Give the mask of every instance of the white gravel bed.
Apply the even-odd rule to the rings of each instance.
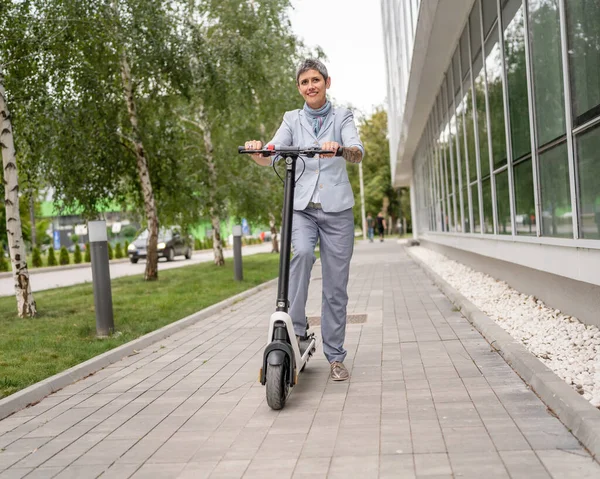
[[[583,324],[576,318],[549,307],[535,297],[520,293],[506,284],[487,275],[473,270],[440,254],[423,247],[415,247],[410,250],[445,280],[516,339],[553,371],[570,385],[594,406],[600,407],[600,331],[597,326]]]

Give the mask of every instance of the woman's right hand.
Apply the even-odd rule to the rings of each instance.
[[[261,150],[263,146],[262,142],[257,140],[251,140],[245,142],[245,149],[248,150]],[[251,156],[254,161],[262,165],[264,158],[261,154],[252,154]]]

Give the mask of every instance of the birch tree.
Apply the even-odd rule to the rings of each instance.
[[[281,221],[281,186],[275,175],[238,156],[236,147],[249,138],[256,138],[273,133],[280,124],[284,111],[301,106],[300,98],[296,91],[294,71],[300,45],[290,31],[285,11],[290,3],[286,0],[264,2],[220,0],[206,0],[195,4],[189,16],[194,20],[188,24],[191,50],[195,54],[192,66],[194,101],[187,116],[196,116],[196,126],[202,133],[203,150],[201,167],[205,177],[203,197],[206,213],[210,218],[213,230],[215,264],[223,264],[220,236],[220,219],[225,215],[248,219],[266,224]]]
[[[123,87],[123,95],[127,108],[132,135],[129,141],[133,143],[135,154],[138,174],[143,197],[148,231],[149,233],[147,243],[147,257],[144,277],[147,280],[154,280],[158,279],[158,254],[157,250],[159,225],[157,212],[153,189],[147,162],[145,149],[139,131],[139,124],[132,77],[126,52],[122,50],[120,64]]]
[[[0,144],[3,166],[4,199],[6,214],[6,226],[10,258],[13,275],[19,317],[34,317],[37,311],[35,302],[32,294],[29,275],[26,260],[26,253],[24,245],[19,208],[19,196],[18,173],[11,118],[8,108],[4,84],[4,76],[3,67],[0,63]]]

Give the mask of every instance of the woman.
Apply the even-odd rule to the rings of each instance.
[[[357,132],[352,113],[347,108],[334,108],[325,94],[332,84],[326,68],[320,60],[306,59],[299,66],[296,77],[298,91],[305,101],[304,108],[284,113],[282,124],[270,143],[278,146],[319,147],[332,153],[308,158],[304,157],[305,167],[297,169],[292,226],[292,246],[294,254],[290,264],[289,311],[302,350],[307,327],[305,310],[311,271],[316,258],[314,254],[316,243],[320,240],[323,291],[321,326],[324,353],[331,366],[331,379],[338,381],[348,380],[349,374],[343,363],[347,353],[344,347],[346,325],[347,289],[350,262],[354,243],[354,216],[352,210],[354,198],[346,170],[346,163],[358,163],[362,160],[364,149]],[[272,160],[258,154],[251,156],[258,165],[269,166]],[[245,149],[262,149],[262,141],[253,140],[245,143]],[[343,147],[342,157],[334,157],[339,147]]]

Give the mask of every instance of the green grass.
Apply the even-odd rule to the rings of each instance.
[[[93,357],[225,299],[276,277],[278,273],[279,255],[260,254],[244,257],[244,282],[234,282],[233,261],[229,259],[224,267],[216,267],[211,262],[160,272],[158,282],[144,282],[140,275],[112,280],[112,290],[115,328],[120,334],[107,339],[100,340],[95,337],[95,312],[92,285],[88,284],[39,292],[34,295],[39,313],[34,319],[19,319],[16,313],[16,301],[14,297],[0,297],[0,399]]]

